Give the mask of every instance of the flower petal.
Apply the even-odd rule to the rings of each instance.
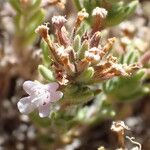
[[[23,88],[29,95],[33,94],[34,90],[37,88],[41,88],[42,84],[31,81],[25,81],[23,84]]]
[[[53,102],[57,101],[63,97],[63,93],[61,91],[57,91],[53,93],[51,93],[51,102]]]
[[[35,105],[37,107],[39,107],[41,105],[50,103],[50,93],[48,92],[44,93],[43,93],[39,95],[35,96],[33,96],[31,103]]]
[[[54,83],[50,83],[46,85],[45,84],[45,88],[50,92],[55,91],[58,89],[59,85],[57,82],[52,82]]]
[[[44,117],[48,117],[50,113],[50,105],[48,104],[49,105],[45,105],[39,106],[38,111],[39,109],[39,115],[42,119]]]
[[[31,104],[31,97],[29,96],[30,97],[25,97],[21,99],[20,100],[17,104],[19,111],[24,114],[28,114],[34,110],[35,109],[34,105]]]

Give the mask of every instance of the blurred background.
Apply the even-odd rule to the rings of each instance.
[[[53,140],[50,136],[51,132],[47,132],[45,125],[47,121],[43,121],[42,125],[37,124],[32,117],[24,115],[19,112],[16,104],[21,97],[25,96],[25,93],[22,88],[22,85],[25,80],[42,80],[37,70],[38,65],[42,62],[42,51],[40,47],[40,38],[36,35],[34,31],[36,27],[44,22],[50,22],[50,33],[54,33],[51,24],[51,17],[54,15],[65,15],[68,21],[67,23],[68,31],[74,23],[74,20],[78,11],[74,1],[69,0],[63,1],[48,0],[36,1],[33,0],[31,6],[28,3],[29,0],[10,0],[11,1],[4,0],[0,0],[0,150],[56,150],[54,149],[63,150],[95,150],[101,145],[105,146],[109,149],[113,149],[116,145],[116,141],[113,134],[109,129],[114,118],[107,117],[105,118],[95,125],[88,127],[80,136],[76,137],[73,141],[66,144],[58,144],[52,147]],[[142,150],[150,150],[150,94],[146,94],[138,99],[138,101],[133,101],[130,103],[117,103],[116,108],[118,114],[115,119],[123,119],[131,129],[128,135],[134,136],[138,142],[142,144]],[[106,38],[114,36],[121,39],[122,37],[122,26],[135,30],[134,37],[137,47],[141,50],[144,55],[145,51],[150,51],[150,0],[141,0],[133,15],[131,16],[120,24],[109,27],[105,29]],[[150,78],[148,78],[143,81],[149,84]],[[20,5],[18,5],[18,1]]]

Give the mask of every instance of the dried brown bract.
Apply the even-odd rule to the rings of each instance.
[[[115,76],[129,76],[140,67],[136,64],[134,64],[129,66],[125,64],[123,65],[117,63],[117,59],[109,54],[112,48],[116,38],[110,38],[102,48],[100,41],[101,35],[99,26],[97,29],[97,20],[95,20],[94,26],[92,26],[90,30],[86,30],[84,34],[80,35],[78,33],[78,29],[80,28],[81,24],[84,20],[84,19],[88,17],[88,13],[84,9],[78,13],[73,30],[73,31],[70,35],[66,28],[65,24],[68,20],[63,16],[54,16],[52,19],[52,23],[54,27],[55,31],[55,36],[56,38],[54,43],[48,34],[48,29],[47,25],[42,25],[37,28],[36,31],[46,42],[48,46],[50,51],[51,57],[53,61],[51,68],[52,68],[56,78],[61,84],[65,84],[86,81],[82,78],[87,75],[82,75],[85,73],[89,74],[86,83],[97,83],[103,80],[109,79]],[[100,19],[104,19],[107,15],[107,11],[102,8],[97,8],[93,10],[93,15]],[[81,79],[81,81],[77,79]]]

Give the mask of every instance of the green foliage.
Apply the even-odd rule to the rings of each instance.
[[[81,43],[81,37],[78,35],[77,34],[73,42],[73,49],[76,51],[80,50],[81,46],[80,47]]]
[[[84,35],[88,28],[89,28],[89,24],[85,21],[83,21],[80,26],[78,30],[77,29],[77,34],[81,36]]]
[[[146,74],[145,69],[141,69],[135,73],[130,77],[116,77],[110,80],[105,82],[103,85],[103,90],[105,94],[110,98],[108,99],[123,101],[131,101],[139,98],[143,96],[149,92],[149,89],[143,84],[143,80],[145,79]],[[120,62],[123,64],[131,64],[137,62],[139,58],[140,57],[139,52],[134,49],[129,49],[128,52],[120,57]]]
[[[19,0],[9,0],[9,1],[11,5],[17,12],[17,13],[21,13],[20,2]]]
[[[40,73],[44,78],[45,79],[50,82],[54,82],[55,80],[53,73],[53,72],[43,65],[39,65],[38,68],[38,69]]]
[[[86,83],[93,77],[94,73],[94,69],[91,67],[88,68],[79,75],[76,80],[78,82],[82,82]]]
[[[51,116],[51,121],[53,125],[54,123],[55,127],[59,128],[59,132],[64,133],[68,131],[74,124],[75,126],[76,120],[75,122],[74,115],[72,113],[73,110],[75,114],[76,110],[76,108],[72,107],[70,108],[72,109],[60,110],[56,112],[53,112]],[[63,127],[62,125],[63,123]]]
[[[138,5],[138,1],[136,0],[130,2],[126,4],[125,4],[122,2],[117,3],[112,5],[111,9],[108,11],[108,15],[106,19],[106,26],[112,26],[116,25],[120,23],[124,20],[126,19],[131,15],[132,15],[135,10],[136,6]]]
[[[35,40],[36,36],[35,35],[35,29],[36,29],[38,25],[42,23],[45,15],[44,11],[40,6],[41,0],[37,0],[30,2],[30,1],[26,4],[22,2],[19,0],[9,0],[9,1],[11,5],[15,10],[16,12],[16,16],[14,18],[14,23],[16,30],[16,36],[19,40],[20,41],[20,45],[25,46],[32,44]]]
[[[40,118],[38,114],[36,113],[38,112],[32,112],[29,117],[30,117],[30,118],[32,121],[33,122],[39,127],[49,127],[51,122],[49,118]]]
[[[130,16],[132,15],[136,8],[138,4],[138,0],[134,0],[126,2],[125,0],[104,0],[106,1],[100,0],[101,1],[95,0],[74,0],[76,6],[78,10],[82,10],[80,9],[85,8],[87,12],[88,12],[90,16],[92,15],[92,10],[96,7],[104,7],[108,12],[108,14],[106,18],[105,27],[112,26],[116,25],[120,23],[126,19]],[[92,21],[92,17],[89,18],[91,19],[88,19],[88,23],[90,23],[90,25]]]
[[[41,46],[42,52],[42,60],[44,65],[48,67],[49,67],[51,63],[51,59],[49,55],[49,49],[45,41],[42,40],[41,43],[40,48]]]
[[[145,89],[143,85],[142,84],[142,79],[144,78],[145,72],[144,70],[140,70],[131,77],[127,78],[123,77],[117,77],[108,81],[107,82],[103,84],[103,89],[106,95],[110,98],[114,100],[127,101],[127,100],[131,101],[136,99],[146,94],[147,94],[148,91],[145,91]]]
[[[107,0],[105,1],[111,4],[117,4],[115,3],[122,1],[120,0]]]
[[[93,99],[95,95],[95,93],[94,93],[95,91],[93,91],[88,87],[80,85],[68,85],[65,89],[63,93],[64,93],[64,97],[62,98],[61,103],[70,104],[74,105],[81,104],[85,103]]]
[[[89,42],[85,40],[82,44],[81,47],[78,52],[77,55],[79,59],[83,59],[84,58],[85,50],[86,52],[89,48]]]
[[[94,125],[101,121],[101,120],[106,119],[111,117],[111,118],[115,116],[115,112],[114,109],[110,103],[109,104],[105,98],[105,95],[103,94],[99,94],[95,100],[92,105],[88,106],[85,106],[79,109],[78,110],[78,111],[75,117],[76,122],[81,124]]]

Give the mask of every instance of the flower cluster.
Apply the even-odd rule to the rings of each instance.
[[[65,24],[67,21],[65,17],[61,16],[55,16],[51,19],[55,30],[56,42],[52,41],[48,33],[49,28],[45,25],[39,26],[36,30],[48,45],[53,63],[52,62],[51,68],[54,74],[56,80],[62,85],[66,85],[72,83],[86,81],[82,77],[84,73],[88,71],[90,67],[92,71],[90,78],[85,83],[97,83],[103,80],[111,78],[115,76],[128,76],[137,69],[140,67],[135,64],[129,66],[125,65],[118,64],[116,58],[108,54],[112,47],[115,41],[115,38],[108,39],[107,44],[102,47],[100,44],[101,33],[98,31],[102,29],[102,25],[107,15],[107,11],[105,9],[96,7],[93,11],[93,15],[94,21],[90,30],[84,32],[81,36],[79,33],[79,31],[82,25],[82,22],[88,17],[88,13],[84,9],[78,13],[71,35],[69,33],[66,29]],[[98,22],[101,21],[101,23]]]

